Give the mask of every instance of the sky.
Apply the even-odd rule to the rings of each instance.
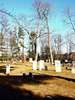
[[[52,13],[51,17],[50,24],[51,29],[55,30],[55,32],[57,32],[59,34],[64,30],[64,31],[62,34],[68,30],[66,30],[68,28],[65,28],[65,30],[64,29],[64,22],[63,24],[64,16],[64,12],[67,7],[69,7],[73,9],[75,9],[75,0],[44,0],[51,4],[52,8]],[[10,12],[12,12],[16,14],[24,14],[28,15],[33,14],[33,1],[35,0],[0,0],[0,8],[2,9],[6,9]]]
[[[69,26],[65,25],[64,20],[63,22],[64,19],[65,9],[69,7],[74,10],[75,8],[75,0],[44,0],[51,4],[52,11],[51,9],[52,12],[50,17],[49,24],[52,31],[53,29],[55,33],[62,34],[64,36],[69,30]],[[34,13],[33,2],[35,0],[0,0],[0,9],[5,9],[9,11],[10,12],[16,13],[15,14],[15,15],[18,14],[23,14],[30,15]]]

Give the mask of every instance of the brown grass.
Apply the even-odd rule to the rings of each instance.
[[[31,91],[32,94],[33,92],[34,96],[38,96],[43,98],[44,97],[48,95],[56,98],[59,97],[60,97],[59,99],[55,99],[58,100],[65,100],[63,99],[60,98],[68,98],[68,99],[64,99],[66,100],[68,100],[75,99],[75,74],[71,74],[71,71],[70,70],[66,70],[64,67],[63,70],[61,73],[56,73],[54,69],[54,66],[52,66],[48,65],[48,71],[42,71],[36,70],[38,71],[33,71],[31,66],[33,65],[27,62],[25,63],[21,63],[11,64],[12,68],[11,66],[11,72],[9,76],[6,76],[4,72],[1,71],[0,76],[0,83],[2,87],[2,84],[11,86],[12,88],[21,90],[22,91],[26,90],[27,91]],[[25,76],[25,78],[23,77],[23,73],[27,73],[28,72],[32,72],[34,77],[35,78],[29,78]],[[2,70],[3,66],[5,66],[5,64],[1,64],[0,70]],[[24,91],[23,95],[25,93]],[[3,70],[5,70],[4,68]],[[26,92],[28,93],[30,92],[28,92]]]

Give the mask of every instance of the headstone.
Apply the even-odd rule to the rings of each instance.
[[[29,72],[29,77],[32,78],[33,78],[33,76],[32,72]]]
[[[48,62],[48,60],[45,61]]]
[[[61,65],[60,60],[55,60],[55,68],[56,72],[61,72]]]
[[[69,61],[66,59],[65,62],[66,63]]]
[[[37,61],[33,61],[32,68],[33,70],[37,70]]]
[[[6,68],[6,74],[10,74],[10,65],[7,65]]]
[[[75,61],[72,61],[72,73],[75,73]]]
[[[28,73],[23,73],[23,78],[30,77],[28,78],[33,78],[33,76],[32,72],[26,72]]]
[[[19,61],[22,62],[22,60]]]
[[[29,62],[32,63],[33,61],[33,59],[31,58],[29,58]]]
[[[38,66],[39,70],[45,70],[44,60],[40,60],[38,63]]]
[[[2,56],[2,52],[0,50],[0,56]]]

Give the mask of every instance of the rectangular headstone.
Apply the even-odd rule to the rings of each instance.
[[[55,68],[56,72],[61,72],[61,65],[60,60],[55,60]]]
[[[75,73],[75,61],[72,61],[72,71],[71,69],[72,73]]]
[[[40,60],[38,63],[38,66],[39,70],[45,70],[44,60]]]
[[[31,58],[29,58],[29,62],[32,63],[33,61],[33,59]]]
[[[32,68],[33,70],[37,70],[37,61],[33,61]]]
[[[7,65],[6,68],[6,74],[10,74],[10,65]]]

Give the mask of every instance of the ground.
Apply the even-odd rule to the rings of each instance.
[[[62,72],[60,73],[55,72],[55,70],[54,66],[50,66],[50,64],[47,64],[48,68],[48,70],[44,71],[38,71],[40,70],[34,71],[32,69],[32,64],[28,62],[22,63],[16,62],[18,63],[10,64],[11,66],[11,71],[10,75],[6,75],[5,72],[5,67],[6,63],[1,63],[0,66],[0,98],[2,98],[2,100],[5,100],[6,97],[8,100],[23,100],[27,99],[28,100],[28,99],[33,100],[41,100],[45,99],[47,100],[47,95],[49,99],[50,100],[75,100],[75,74],[73,74],[72,75],[71,70],[64,69],[66,68],[64,67],[62,68]],[[24,75],[29,73],[28,72],[32,72],[33,76],[32,78],[27,76],[28,75]]]

